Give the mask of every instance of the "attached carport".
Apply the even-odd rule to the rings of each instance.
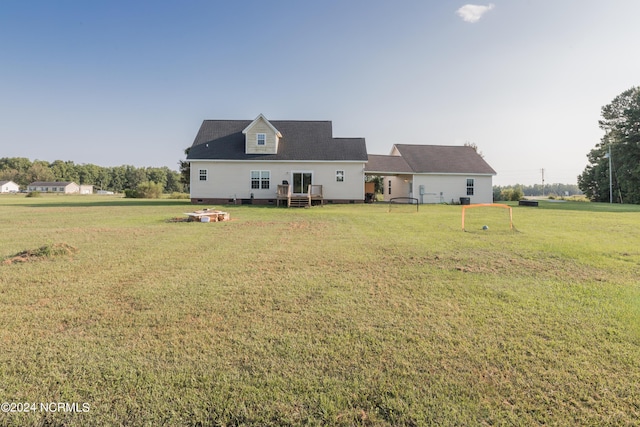
[[[368,155],[368,161],[365,166],[365,176],[379,176],[384,178],[382,189],[382,193],[385,201],[389,201],[392,197],[413,197],[413,172],[402,156],[389,155]]]

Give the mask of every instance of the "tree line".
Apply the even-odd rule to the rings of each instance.
[[[0,158],[0,181],[12,181],[26,189],[30,183],[38,181],[48,182],[61,181],[73,182],[83,185],[94,185],[95,189],[120,193],[126,190],[134,190],[146,183],[154,183],[161,187],[164,193],[183,192],[188,184],[184,180],[180,173],[171,170],[167,167],[137,167],[129,165],[110,167],[103,167],[91,164],[76,164],[72,161],[56,160],[50,163],[46,161],[38,160],[32,161],[27,158],[6,158]]]
[[[523,197],[553,196],[558,197],[579,195],[583,194],[578,185],[572,184],[567,184],[556,183],[552,184],[545,184],[544,187],[540,184],[528,185],[522,185],[518,184],[506,186],[493,186],[493,201],[516,201]]]

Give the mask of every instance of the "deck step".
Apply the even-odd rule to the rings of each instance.
[[[308,199],[296,199],[292,198],[289,203],[289,207],[307,207],[309,204]]]

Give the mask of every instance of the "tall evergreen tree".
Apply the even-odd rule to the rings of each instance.
[[[599,122],[600,127],[605,133],[600,142],[587,156],[589,163],[583,172],[578,178],[578,186],[591,200],[605,202],[610,200],[609,182],[610,174],[613,182],[613,200],[619,202],[640,204],[640,87],[633,87],[620,94],[609,104],[602,108],[602,118]],[[609,168],[609,151],[611,155],[611,172]]]
[[[184,187],[184,188],[188,189],[190,184],[190,162],[186,160],[179,160],[179,164],[180,180]],[[185,156],[188,156],[190,150],[190,146],[184,150]]]

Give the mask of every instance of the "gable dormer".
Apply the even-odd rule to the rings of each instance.
[[[278,146],[279,140],[282,136],[280,132],[265,118],[263,114],[260,114],[256,119],[245,128],[242,132],[245,136],[245,154],[276,154],[278,150]]]

